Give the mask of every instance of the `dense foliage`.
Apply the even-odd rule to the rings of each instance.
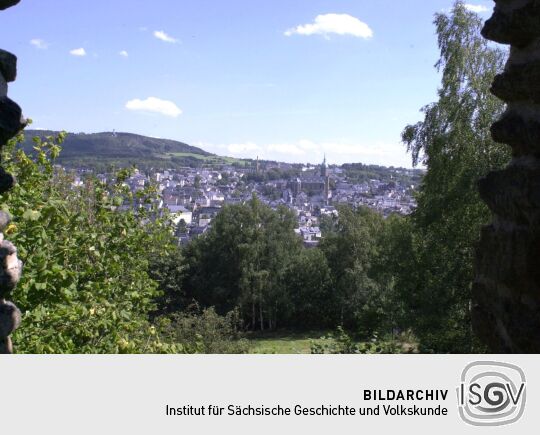
[[[195,308],[184,311],[180,311],[173,316],[171,322],[165,330],[164,330],[170,341],[178,343],[186,353],[227,354],[240,354],[247,353],[249,349],[249,342],[242,336],[242,322],[238,315],[238,311],[232,311],[224,316],[218,315],[212,307],[201,311]]]
[[[15,150],[15,139],[4,148],[2,158],[5,167],[17,177],[18,184],[1,198],[3,206],[15,219],[7,231],[7,235],[16,245],[24,265],[23,277],[13,296],[24,314],[23,325],[17,332],[14,338],[19,353],[154,352],[176,350],[161,341],[155,327],[148,320],[148,314],[154,307],[154,301],[158,293],[158,285],[148,274],[150,257],[155,254],[155,246],[167,247],[169,232],[163,222],[153,219],[147,208],[130,208],[122,213],[117,210],[122,204],[145,203],[153,193],[149,191],[140,193],[135,197],[122,185],[128,171],[120,172],[112,184],[107,186],[89,178],[81,190],[73,189],[69,174],[54,170],[53,162],[59,153],[63,134],[57,138],[49,137],[44,141],[36,138],[34,147],[35,157],[31,159],[22,149]],[[143,225],[151,220],[153,225]]]
[[[287,276],[294,259],[301,250],[300,240],[294,236],[295,219],[291,212],[284,208],[274,211],[255,198],[248,205],[228,206],[223,209],[213,222],[213,227],[205,237],[200,238],[188,246],[185,253],[187,267],[184,286],[188,298],[194,299],[206,307],[215,306],[219,314],[224,314],[238,307],[250,328],[272,328],[281,323],[287,315],[289,309],[286,294]]]
[[[344,324],[361,336],[370,336],[381,327],[390,328],[386,318],[386,305],[393,287],[391,279],[380,265],[382,258],[379,246],[392,219],[386,221],[376,212],[363,208],[354,211],[347,207],[340,208],[340,217],[323,242],[320,249],[306,249],[294,233],[295,219],[291,212],[284,208],[273,211],[255,197],[245,205],[226,206],[216,218],[210,231],[204,236],[191,243],[183,252],[186,264],[182,279],[172,293],[177,293],[181,287],[185,306],[195,301],[205,307],[214,307],[221,316],[237,308],[247,328],[261,330],[281,328],[307,329],[312,328],[333,328]]]
[[[491,46],[479,35],[482,23],[477,15],[466,10],[464,4],[459,0],[450,15],[438,14],[435,21],[441,57],[437,65],[443,76],[438,101],[424,108],[425,119],[416,125],[408,126],[403,133],[403,139],[412,153],[415,164],[421,161],[428,167],[418,197],[418,207],[413,217],[410,238],[399,242],[409,244],[408,264],[396,276],[408,323],[413,326],[427,348],[438,351],[468,352],[476,349],[471,330],[469,309],[475,244],[479,237],[481,226],[489,221],[489,212],[478,196],[476,182],[491,170],[502,167],[510,160],[507,147],[495,143],[490,136],[490,126],[503,110],[503,104],[489,93],[494,76],[503,68],[505,53]]]

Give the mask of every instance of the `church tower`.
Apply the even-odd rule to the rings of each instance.
[[[328,177],[328,169],[326,161],[326,155],[324,155],[324,159],[321,168],[321,177]]]
[[[324,197],[325,203],[327,206],[329,201],[330,195],[330,186],[329,181],[330,181],[326,159],[326,155],[324,155],[324,159],[321,168],[321,177],[323,178],[324,182]]]

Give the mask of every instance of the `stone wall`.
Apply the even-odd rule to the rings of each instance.
[[[17,251],[14,245],[8,241],[4,240],[3,231],[9,224],[10,218],[7,213],[0,211],[0,353],[13,353],[13,348],[10,337],[11,333],[20,325],[21,313],[13,303],[6,300],[19,281],[22,268],[22,264],[17,257]],[[10,139],[23,129],[25,124],[21,109],[17,104],[7,97],[8,84],[16,79],[17,69],[17,58],[13,54],[0,49],[0,149]],[[12,187],[15,179],[0,166],[0,193],[4,193]],[[0,0],[0,12],[16,4],[21,0]]]
[[[511,46],[510,56],[504,72],[495,78],[492,88],[493,94],[505,101],[508,105],[506,112],[492,127],[492,135],[495,141],[509,145],[513,152],[513,160],[506,169],[490,174],[479,183],[480,194],[493,213],[493,223],[483,229],[477,253],[476,275],[473,290],[473,325],[482,340],[495,352],[540,353],[540,110],[540,0],[496,0],[494,14],[485,24],[483,34],[487,39]]]

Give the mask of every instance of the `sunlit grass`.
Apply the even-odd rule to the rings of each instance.
[[[254,333],[247,335],[250,342],[250,353],[259,354],[311,354],[311,343],[320,341],[323,336],[328,335],[323,331],[293,332],[286,331],[278,331],[280,332]]]

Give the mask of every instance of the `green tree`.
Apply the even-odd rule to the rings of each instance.
[[[187,225],[184,219],[180,219],[176,227],[175,235],[179,236],[187,233]]]
[[[190,301],[186,297],[182,284],[184,277],[185,267],[183,254],[181,249],[177,245],[169,247],[157,255],[153,255],[150,259],[149,268],[149,276],[158,284],[159,292],[155,299],[156,305],[155,309],[152,313],[152,318],[157,318],[179,312],[186,309],[190,305]]]
[[[331,271],[323,252],[319,249],[302,249],[291,261],[288,266],[285,277],[286,294],[290,297],[285,324],[287,328],[319,330],[325,328],[334,328],[337,323],[337,310],[332,283]]]
[[[379,250],[379,239],[384,226],[384,221],[381,215],[364,207],[354,210],[346,206],[339,208],[339,218],[335,224],[334,230],[326,235],[321,246],[331,271],[334,295],[333,302],[337,310],[337,324],[353,329],[364,335],[369,335],[381,325],[381,320],[384,316],[381,304],[381,295],[385,290],[379,281],[374,266]]]
[[[61,134],[58,138],[50,137],[43,141],[36,137],[32,156],[16,148],[17,141],[13,140],[3,151],[2,159],[5,165],[17,178],[19,184],[0,198],[4,208],[13,216],[14,222],[8,229],[9,236],[19,249],[19,255],[25,266],[23,276],[13,296],[23,313],[23,323],[13,338],[19,353],[98,353],[175,351],[179,349],[160,340],[157,328],[148,321],[149,313],[155,308],[154,299],[158,296],[157,283],[148,276],[149,258],[158,253],[154,247],[167,246],[171,230],[152,217],[151,208],[153,193],[149,191],[132,196],[123,184],[130,171],[122,171],[109,186],[89,178],[81,189],[72,185],[73,178],[52,164],[60,152]],[[133,208],[134,203],[145,206]],[[127,210],[119,210],[127,205]]]
[[[210,231],[186,247],[185,254],[187,266],[184,283],[188,298],[195,300],[204,307],[215,307],[217,312],[222,316],[238,307],[247,325],[253,329],[275,329],[283,319],[289,299],[287,295],[285,278],[292,258],[301,251],[301,240],[294,235],[295,219],[289,210],[281,208],[275,211],[264,205],[255,196],[245,205],[225,206],[217,216]]]
[[[414,164],[423,163],[428,167],[418,197],[418,207],[412,218],[413,234],[409,242],[412,250],[407,257],[412,262],[404,274],[399,275],[398,285],[408,318],[426,349],[441,352],[472,352],[474,342],[470,327],[469,309],[474,247],[481,225],[488,221],[489,213],[479,198],[476,187],[477,180],[493,169],[503,166],[509,159],[507,148],[493,142],[490,133],[490,126],[503,110],[502,103],[490,94],[489,89],[495,75],[502,69],[505,58],[504,52],[489,45],[480,35],[482,23],[477,15],[468,11],[462,1],[457,1],[449,14],[437,14],[435,20],[441,57],[436,66],[442,74],[441,86],[438,92],[438,101],[423,108],[424,120],[415,125],[408,126],[403,133],[403,140],[412,154]]]
[[[180,344],[186,353],[225,354],[243,354],[248,352],[249,346],[249,342],[242,336],[242,323],[237,311],[233,311],[224,316],[219,316],[212,307],[201,311],[196,306],[192,309],[177,313],[172,316],[172,321],[167,328],[166,332],[172,341]]]

